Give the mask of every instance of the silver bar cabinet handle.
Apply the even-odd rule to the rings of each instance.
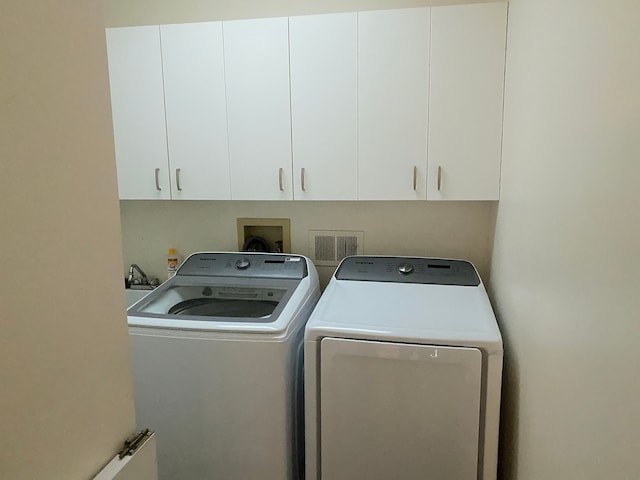
[[[413,169],[413,190],[416,191],[417,185],[417,166],[414,166]]]
[[[278,172],[279,182],[279,189],[280,191],[284,191],[283,182],[283,168],[279,168],[279,174]]]
[[[159,183],[159,176],[160,168],[156,168],[155,171],[155,179],[156,189],[157,191],[161,191],[162,190]]]
[[[305,168],[301,168],[301,189],[303,192],[306,191],[305,186]]]
[[[182,189],[180,183],[180,174],[181,170],[182,169],[178,168],[176,170],[176,181],[177,189],[178,191],[182,191]]]
[[[441,190],[442,178],[442,167],[440,166],[438,166],[437,177],[437,190],[439,191]]]

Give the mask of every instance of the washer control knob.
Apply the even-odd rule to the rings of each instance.
[[[244,270],[248,268],[251,264],[250,260],[247,258],[243,258],[236,261],[235,266],[238,270]]]
[[[399,265],[398,269],[397,269],[400,274],[405,275],[412,273],[414,271],[414,267],[412,264],[406,263],[402,263],[404,264]]]

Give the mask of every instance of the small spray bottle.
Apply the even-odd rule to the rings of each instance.
[[[167,269],[168,279],[172,278],[176,273],[178,267],[179,261],[175,248],[169,248],[169,253],[167,257]]]

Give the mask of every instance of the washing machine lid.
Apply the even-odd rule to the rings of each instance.
[[[128,311],[129,326],[208,330],[225,330],[263,332],[283,331],[291,321],[291,308],[287,308],[288,304],[303,301],[305,287],[308,283],[308,270],[305,257],[289,255],[250,253],[217,253],[208,252],[191,255],[177,271],[176,275],[140,301],[130,307]]]
[[[414,343],[477,347],[493,351],[502,351],[502,340],[494,314],[484,287],[473,265],[466,261],[407,257],[348,257],[342,263],[323,294],[307,324],[305,338],[309,340],[317,340],[326,337],[397,341]]]

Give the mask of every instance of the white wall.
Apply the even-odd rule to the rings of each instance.
[[[640,475],[640,325],[640,215],[640,86],[640,3],[636,0],[609,2],[590,0],[511,0],[509,22],[502,185],[493,256],[491,285],[506,344],[506,367],[501,460],[504,478],[523,480],[637,479]]]
[[[4,1],[0,7],[0,198],[0,245],[3,276],[0,289],[0,478],[8,480],[70,480],[91,478],[114,454],[119,444],[134,430],[134,424],[124,294],[122,290],[122,258],[102,14],[94,1]]]

